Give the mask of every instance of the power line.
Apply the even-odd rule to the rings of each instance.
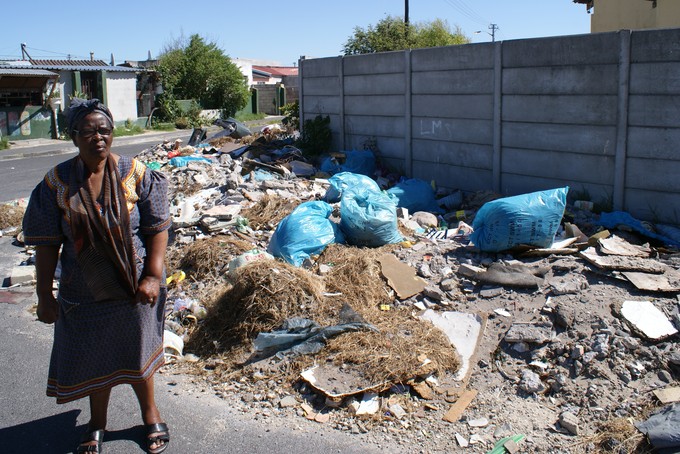
[[[478,24],[485,25],[490,22],[480,15],[470,7],[461,0],[444,0],[447,4],[456,10],[464,16],[470,20]]]

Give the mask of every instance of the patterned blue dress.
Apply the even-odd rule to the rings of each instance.
[[[60,258],[61,270],[57,299],[59,306],[59,318],[55,324],[54,339],[48,377],[47,396],[56,397],[58,403],[66,403],[119,384],[143,382],[163,365],[163,349],[164,309],[166,294],[163,277],[159,299],[154,306],[137,304],[131,299],[99,301],[95,300],[85,283],[77,261],[69,220],[69,181],[72,167],[77,157],[60,164],[48,172],[32,193],[23,221],[25,243],[29,245],[62,245]],[[145,237],[167,230],[171,225],[167,195],[167,182],[162,174],[148,169],[140,161],[122,156],[117,164],[128,207],[137,269],[137,280],[141,279],[145,255]]]

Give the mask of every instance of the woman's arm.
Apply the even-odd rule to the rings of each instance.
[[[160,292],[160,287],[163,271],[166,251],[168,240],[168,232],[165,230],[158,233],[146,236],[146,257],[142,276],[136,296],[136,301],[143,304],[149,304],[154,305]]]
[[[36,246],[36,272],[37,280],[36,291],[38,298],[37,316],[40,321],[50,324],[56,321],[59,314],[58,309],[58,305],[53,293],[53,281],[59,255],[59,250],[60,246],[48,245]]]

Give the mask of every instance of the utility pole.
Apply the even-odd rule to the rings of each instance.
[[[488,28],[492,31],[491,32],[490,34],[492,38],[492,42],[495,42],[495,33],[499,28],[497,24],[491,23]]]
[[[409,0],[405,0],[405,5],[404,22],[406,26],[407,28],[409,24]]]
[[[22,59],[22,60],[26,60],[26,58],[27,56],[29,60],[32,60],[32,58],[29,54],[26,49],[26,43],[21,43]]]

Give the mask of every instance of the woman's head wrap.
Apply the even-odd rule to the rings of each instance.
[[[95,111],[102,114],[109,120],[111,127],[113,127],[114,123],[112,115],[108,108],[96,98],[89,100],[78,98],[72,98],[67,114],[67,131],[70,136],[73,137],[73,131],[84,117]]]

